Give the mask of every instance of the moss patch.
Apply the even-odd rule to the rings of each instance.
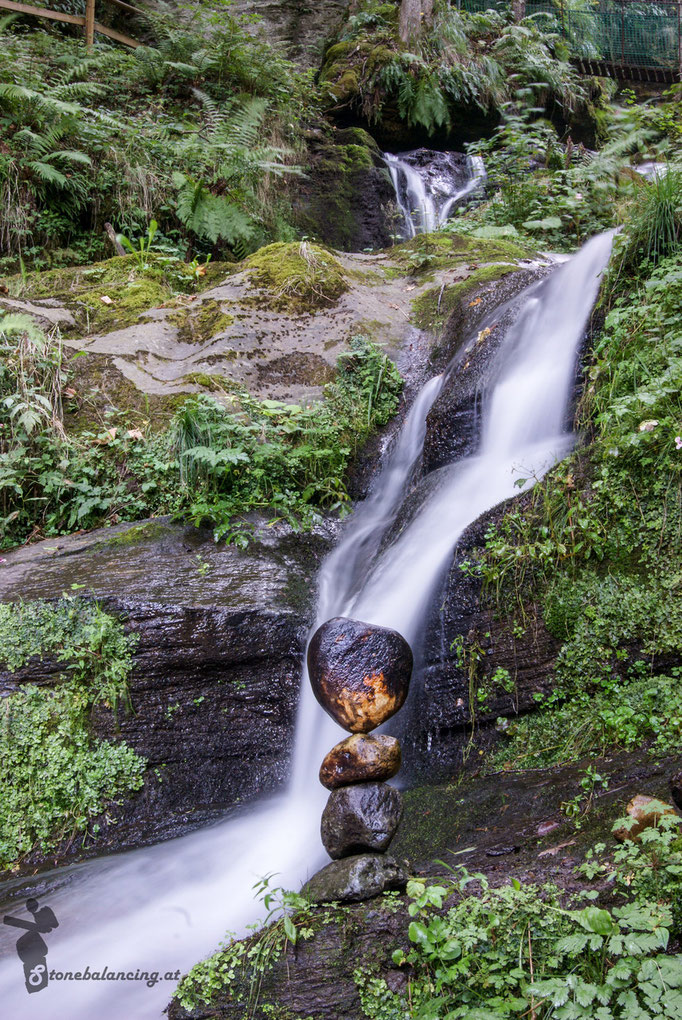
[[[333,254],[321,246],[304,242],[272,244],[260,250],[246,260],[245,267],[252,281],[259,286],[273,292],[277,308],[301,313],[310,312],[333,305],[349,287],[348,278],[342,266]]]
[[[460,301],[464,300],[478,289],[486,284],[502,278],[518,269],[517,265],[504,263],[484,266],[474,271],[471,275],[461,282],[442,288],[438,286],[429,289],[413,302],[412,321],[421,329],[439,332]]]
[[[535,254],[531,249],[512,241],[484,239],[443,231],[418,236],[391,249],[387,252],[402,270],[410,271],[412,275],[421,279],[427,279],[437,270],[464,264],[503,262],[513,262],[531,257]]]
[[[169,316],[169,321],[178,328],[179,336],[182,341],[190,343],[203,343],[207,342],[220,333],[228,329],[234,322],[234,316],[223,311],[220,303],[212,299],[203,302],[196,308],[185,308]]]
[[[185,263],[158,257],[151,253],[148,257],[148,267],[141,269],[135,256],[120,256],[89,266],[70,267],[13,276],[6,281],[12,297],[35,299],[54,299],[66,305],[74,314],[76,325],[72,330],[78,335],[110,332],[136,323],[143,312],[167,303],[180,293],[203,290],[226,276],[234,267],[228,263],[209,264],[204,275],[196,279]]]
[[[5,699],[0,737],[0,772],[3,794],[0,810],[0,865],[7,867],[36,846],[43,852],[55,847],[65,837],[87,832],[93,819],[115,798],[127,795],[142,787],[146,761],[125,744],[100,741],[91,738],[89,720],[92,707],[98,702],[114,710],[127,696],[127,681],[136,639],[125,635],[122,624],[93,605],[66,598],[57,603],[37,602],[0,606],[1,664],[11,675],[36,657],[57,659],[64,666],[54,688],[23,684]]]
[[[97,353],[80,352],[66,354],[65,367],[72,375],[69,389],[74,395],[64,397],[64,423],[69,434],[76,435],[89,430],[107,427],[111,424],[107,417],[113,411],[136,416],[152,425],[155,431],[162,429],[189,395],[185,394],[172,394],[164,395],[143,393],[115,366],[110,356]]]

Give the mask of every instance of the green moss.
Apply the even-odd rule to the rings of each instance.
[[[412,319],[419,328],[436,332],[440,330],[458,304],[486,284],[500,279],[519,269],[515,264],[491,264],[477,269],[466,279],[453,285],[446,286],[444,290],[439,286],[431,288],[414,300],[413,305]]]
[[[386,252],[401,268],[411,271],[412,275],[427,278],[436,270],[466,264],[516,261],[529,258],[535,253],[530,249],[515,242],[502,239],[483,239],[454,233],[449,230],[421,235],[395,246]]]
[[[111,356],[91,352],[70,353],[65,357],[64,366],[71,375],[70,384],[76,392],[75,397],[64,400],[64,423],[69,435],[76,436],[86,431],[101,429],[105,416],[114,410],[125,416],[127,425],[151,423],[155,432],[163,429],[181,404],[187,399],[187,394],[146,394],[139,390],[116,366]]]
[[[205,343],[234,324],[234,316],[223,311],[219,301],[210,299],[203,302],[196,307],[184,308],[170,315],[167,319],[178,328],[179,338],[183,341],[189,343]]]
[[[8,288],[13,296],[30,299],[54,299],[63,304],[73,312],[76,323],[75,332],[81,335],[108,332],[134,324],[144,312],[168,302],[177,294],[191,290],[200,291],[222,279],[235,267],[229,263],[209,264],[204,275],[196,278],[185,263],[160,258],[152,252],[148,257],[148,268],[141,269],[135,256],[120,256],[88,266],[69,267],[30,273],[24,277],[17,275],[8,279]]]
[[[349,287],[347,276],[340,263],[332,253],[319,245],[295,242],[272,244],[260,250],[246,260],[245,267],[254,283],[272,292],[278,305],[283,309],[299,312],[313,312],[334,304]]]
[[[109,537],[102,542],[101,546],[112,547],[127,547],[150,541],[156,541],[165,536],[168,530],[165,524],[157,521],[151,520],[125,529],[116,534]]]
[[[196,372],[187,374],[183,378],[184,382],[195,385],[200,386],[210,392],[224,392],[226,389],[234,387],[235,384],[221,375]]]

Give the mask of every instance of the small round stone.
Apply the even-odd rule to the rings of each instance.
[[[407,697],[413,662],[412,652],[408,643],[397,631],[338,616],[324,623],[314,634],[308,649],[307,661],[312,689],[319,703],[340,725],[354,733],[367,733],[383,723],[400,709]]]
[[[401,750],[398,738],[383,734],[375,736],[364,734],[353,734],[336,745],[325,757],[320,768],[319,776],[321,784],[331,790],[353,783],[374,781],[378,782],[392,778],[399,771],[401,763]]]

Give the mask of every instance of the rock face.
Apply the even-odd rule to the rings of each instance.
[[[682,772],[677,772],[670,780],[669,784],[672,798],[677,808],[682,810]]]
[[[399,825],[403,809],[402,797],[399,791],[382,783],[367,783],[343,787],[332,792],[323,813],[321,827],[322,842],[330,856],[335,859],[367,851],[383,851],[387,849]]]
[[[307,657],[311,683],[315,696],[322,706],[340,725],[354,733],[367,733],[399,711],[407,696],[413,661],[410,646],[398,632],[338,616],[324,623],[315,633],[310,643]]]
[[[235,13],[252,16],[255,12],[262,21],[256,22],[253,31],[281,47],[288,57],[304,67],[318,67],[323,43],[343,19],[348,9],[350,0],[319,0],[315,3],[303,3],[299,0],[258,0],[258,4],[250,0],[236,0],[233,7]]]
[[[372,137],[360,128],[346,128],[333,131],[311,130],[308,135],[308,160],[305,175],[296,181],[295,194],[292,199],[295,221],[301,232],[318,238],[330,247],[349,252],[360,252],[370,248],[389,248],[395,231],[397,215],[394,189],[380,149]]]
[[[409,876],[406,867],[390,856],[375,854],[362,854],[334,861],[323,868],[306,883],[301,893],[314,903],[339,902],[345,903],[358,902],[372,898],[387,890],[404,890]]]
[[[441,391],[429,412],[424,447],[424,471],[428,472],[473,453],[477,447],[481,402],[484,398],[486,384],[492,377],[496,356],[507,329],[516,316],[518,309],[511,308],[498,315],[494,311],[505,299],[509,301],[540,276],[539,270],[525,270],[510,275],[481,290],[474,297],[470,294],[455,308],[445,325],[435,358],[436,365],[442,370],[453,362]]]
[[[400,743],[396,738],[382,734],[375,736],[354,734],[338,744],[328,753],[321,765],[319,776],[321,784],[331,790],[348,784],[371,781],[382,781],[392,778],[399,771],[401,763],[401,754]]]
[[[82,597],[98,599],[107,611],[125,616],[126,626],[140,637],[128,686],[133,712],[121,708],[117,717],[100,705],[93,714],[94,734],[101,739],[122,740],[149,761],[143,790],[109,812],[119,824],[100,819],[100,836],[85,846],[85,855],[121,850],[174,836],[213,819],[236,804],[275,789],[286,779],[295,726],[303,652],[314,604],[316,571],[331,542],[329,534],[298,535],[281,525],[259,527],[246,550],[216,545],[210,533],[161,518],[137,524],[116,526],[81,536],[52,539],[5,554],[0,569],[2,600],[55,598],[77,584]],[[0,695],[10,694],[26,683],[52,685],[58,680],[59,662],[34,660],[16,673],[0,671]],[[59,856],[60,862],[84,853],[79,839]]]

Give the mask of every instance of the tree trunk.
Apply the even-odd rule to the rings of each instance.
[[[512,0],[512,8],[513,18],[516,23],[524,19],[526,15],[526,0]]]
[[[412,39],[416,39],[420,34],[424,24],[429,22],[433,13],[433,0],[401,0],[399,20],[399,32],[401,41],[406,44]]]

